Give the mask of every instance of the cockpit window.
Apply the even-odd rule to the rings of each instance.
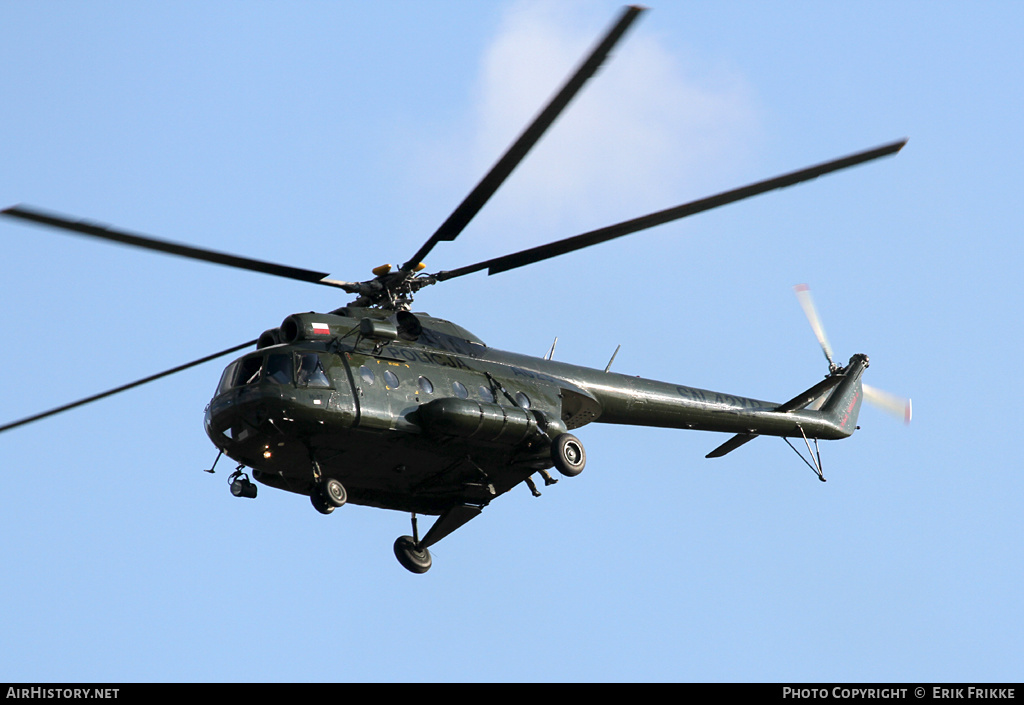
[[[218,387],[218,394],[225,392],[234,387],[241,387],[262,382],[280,385],[296,385],[302,387],[331,388],[331,382],[317,353],[303,353],[279,352],[266,355],[255,355],[237,360],[225,369]]]
[[[330,381],[324,369],[319,356],[315,353],[304,353],[296,356],[298,359],[298,371],[296,377],[298,386],[317,387],[330,387]]]
[[[276,384],[289,385],[292,383],[293,375],[293,358],[291,353],[276,353],[268,356],[265,372],[265,378],[269,381]]]
[[[238,364],[238,372],[235,381],[235,386],[241,386],[255,383],[259,381],[263,366],[263,356],[254,356],[241,359]]]
[[[238,362],[233,362],[227,367],[223,373],[217,389],[217,395],[226,391],[231,387],[234,380]]]

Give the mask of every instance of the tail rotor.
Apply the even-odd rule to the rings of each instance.
[[[865,400],[874,406],[894,416],[894,417],[903,419],[905,424],[910,424],[912,415],[912,404],[910,399],[897,396],[863,383],[862,387],[865,395]]]
[[[834,373],[840,368],[833,362],[832,350],[819,317],[807,284],[794,285],[794,291],[829,364],[830,373]]]
[[[794,291],[820,346],[829,364],[830,376],[838,373],[841,369],[833,360],[832,350],[819,317],[807,284],[794,285]],[[912,416],[912,404],[910,399],[900,397],[863,383],[864,398],[872,405],[898,418],[902,418],[905,424],[909,424]]]

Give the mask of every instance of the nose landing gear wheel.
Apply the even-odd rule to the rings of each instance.
[[[333,478],[329,478],[321,484],[320,491],[328,504],[337,507],[344,506],[347,500],[347,493],[341,482]]]
[[[563,475],[569,477],[575,477],[583,471],[586,463],[586,454],[582,443],[572,434],[565,433],[556,437],[551,447],[552,459],[556,469]]]
[[[417,542],[411,536],[401,536],[395,541],[394,548],[395,555],[401,565],[411,572],[419,574],[427,572],[432,564],[431,554],[427,548],[417,546]]]
[[[327,515],[331,514],[336,508],[332,505],[328,504],[320,492],[315,489],[310,495],[310,499],[313,506],[316,510],[322,514]]]
[[[310,495],[311,502],[316,510],[321,513],[326,515],[332,513],[335,509],[344,505],[347,500],[347,493],[343,485],[337,480],[333,478],[329,478],[313,489]]]

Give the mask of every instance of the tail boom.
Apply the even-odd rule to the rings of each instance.
[[[752,429],[737,434],[708,454],[708,458],[721,457],[760,435],[769,435],[834,440],[849,437],[857,428],[856,424],[864,396],[862,376],[869,363],[866,355],[859,354],[852,357],[846,368],[839,368],[822,382],[775,409],[774,414],[787,414],[791,417],[795,433],[789,432],[780,433],[764,429]],[[809,405],[834,388],[820,411],[806,410]]]
[[[838,369],[826,380],[786,403],[781,404],[675,385],[639,378],[622,377],[623,385],[589,386],[589,390],[600,402],[602,410],[597,422],[725,432],[748,436],[766,435],[834,440],[850,436],[854,432],[863,394],[860,378],[868,364],[867,355],[855,355],[846,367]],[[805,408],[834,386],[831,396],[819,411]]]

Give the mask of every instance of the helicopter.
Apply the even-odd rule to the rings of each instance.
[[[565,239],[450,270],[427,273],[423,262],[437,245],[457,238],[606,60],[645,8],[628,6],[565,83],[437,230],[402,265],[375,267],[369,280],[351,282],[333,279],[331,274],[194,247],[18,204],[0,211],[4,216],[110,242],[339,289],[356,298],[332,311],[295,313],[252,340],[104,392],[0,426],[0,434],[220,358],[243,353],[225,367],[205,413],[203,428],[218,452],[210,473],[224,455],[238,464],[228,479],[234,497],[256,499],[259,484],[308,497],[315,510],[327,516],[348,503],[410,513],[411,533],[394,541],[395,558],[411,573],[423,574],[433,566],[430,548],[480,514],[496,498],[523,484],[539,496],[534,477],[539,474],[546,485],[558,482],[549,469],[568,479],[579,476],[586,466],[586,449],[574,432],[594,422],[722,432],[732,435],[706,456],[719,458],[762,435],[804,442],[808,457],[800,456],[824,482],[818,441],[844,439],[854,433],[862,400],[874,398],[910,419],[910,402],[872,390],[861,381],[869,362],[865,354],[854,354],[844,366],[836,363],[806,286],[795,289],[829,365],[825,378],[782,404],[611,372],[614,355],[603,370],[553,360],[554,345],[544,358],[494,349],[457,323],[413,310],[414,297],[425,287],[481,271],[498,274],[898,153],[907,142],[900,140]],[[418,525],[419,515],[438,517],[422,537]]]

